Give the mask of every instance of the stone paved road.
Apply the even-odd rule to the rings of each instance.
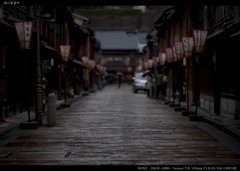
[[[235,165],[240,163],[240,156],[235,154],[228,148],[208,133],[204,131],[190,121],[188,119],[175,112],[161,101],[147,98],[146,94],[143,93],[133,94],[130,86],[125,85],[119,89],[115,86],[108,86],[104,89],[81,99],[73,104],[71,108],[60,111],[57,116],[57,125],[54,127],[46,127],[45,125],[35,130],[25,130],[24,134],[15,140],[0,148],[0,164],[61,165],[149,165],[176,165],[202,165],[215,164],[227,165],[231,164]]]

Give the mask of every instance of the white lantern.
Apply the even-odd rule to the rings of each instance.
[[[64,62],[68,62],[69,61],[70,53],[71,46],[69,45],[60,45],[60,50],[62,58],[62,59]]]
[[[167,58],[166,57],[166,53],[161,53],[160,56],[160,65],[163,65],[161,66],[165,65],[166,60]]]
[[[178,61],[177,55],[176,48],[175,46],[172,47],[173,57],[173,61],[176,62]]]
[[[203,53],[204,51],[204,49],[205,45],[208,32],[207,30],[193,30],[193,36],[195,49],[195,53]]]
[[[173,49],[171,48],[166,48],[166,52],[167,62],[169,63],[173,62]]]
[[[82,57],[83,65],[87,67],[88,65],[88,60],[89,60],[87,56],[84,56]]]
[[[153,59],[148,59],[147,64],[148,62],[148,67],[149,69],[153,67]]]
[[[183,58],[184,53],[183,46],[181,41],[176,41],[175,44],[176,51],[177,55],[177,59],[179,60]]]
[[[23,49],[30,49],[31,45],[32,33],[33,26],[33,22],[31,21],[21,21],[19,22],[15,22],[14,25],[18,38],[20,44],[20,48]]]
[[[192,56],[193,49],[194,45],[194,42],[193,37],[183,37],[182,39],[184,52],[185,56],[185,57],[189,57]]]

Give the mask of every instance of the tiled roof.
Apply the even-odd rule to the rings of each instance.
[[[138,32],[138,42],[142,44],[146,44],[146,39],[148,32]]]
[[[139,47],[138,44],[141,43],[141,44],[145,42],[142,41],[144,41],[142,37],[145,37],[141,34],[139,35],[136,31],[132,32],[128,32],[125,30],[94,30],[96,38],[97,39],[100,41],[102,51],[103,50],[134,50],[139,51]]]

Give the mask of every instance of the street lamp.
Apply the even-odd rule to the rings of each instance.
[[[83,95],[87,95],[89,94],[88,89],[89,91],[89,69],[88,71],[89,65],[89,58],[88,56],[84,56],[82,57],[83,65],[87,68],[83,68],[83,74],[84,86],[83,84],[84,91]]]
[[[184,53],[185,59],[188,60],[185,58],[192,57],[193,50],[194,44],[194,42],[193,37],[184,37],[182,38]],[[189,73],[189,66],[187,61],[186,63],[187,68],[186,79],[186,96],[187,104],[187,108],[186,110],[188,111],[183,111],[182,114],[184,115],[188,115],[189,113],[189,102],[188,91],[189,81],[188,77]]]
[[[165,65],[167,57],[166,59],[166,53],[164,52],[161,53],[159,53],[159,63],[162,69],[162,78],[161,89],[162,99],[164,99],[165,101],[166,93],[167,81],[166,76],[164,71],[164,67],[163,66]]]
[[[19,21],[14,23],[14,27],[17,35],[21,51],[22,50],[30,50],[31,48],[32,33],[33,27],[33,22],[31,21]],[[40,71],[41,68],[40,68],[38,55],[37,56],[37,75],[36,94],[36,105],[35,112],[36,116],[35,118],[36,122],[30,122],[30,113],[28,103],[27,101],[28,111],[28,122],[24,123],[26,122],[21,123],[20,126],[22,128],[36,128],[40,125],[42,124],[41,116],[42,112],[42,107],[41,94],[39,99],[39,93],[43,93],[42,92],[41,87],[41,82],[38,82],[39,79],[41,79],[38,71]],[[28,97],[28,92],[27,95]]]
[[[182,41],[176,41],[175,44],[176,53],[177,57],[177,61],[181,60],[183,57],[184,53]],[[179,92],[179,96],[178,97],[179,103],[178,105],[179,107],[174,108],[175,111],[179,111],[184,110],[184,109],[180,107],[181,99],[182,92],[180,88]],[[182,63],[180,63],[176,66],[179,70],[182,65]],[[179,78],[178,81],[179,83]]]
[[[157,61],[158,49],[159,43],[159,39],[156,35],[156,37],[154,37],[153,48],[154,48],[153,65],[154,63],[153,67],[154,71],[153,73],[154,73],[153,77],[154,91],[154,98],[158,98],[159,95],[158,94],[157,79],[158,70],[157,69],[158,64]]]
[[[147,68],[152,71],[153,74],[151,74],[150,85],[151,85],[149,89],[149,97],[152,98],[153,98],[154,94],[153,95],[154,91],[154,85],[155,87],[153,80],[154,75],[153,68],[153,64],[154,66],[153,61],[154,63],[153,59],[147,59]]]
[[[169,104],[169,106],[174,107],[175,105],[175,95],[176,97],[175,92],[176,94],[175,87],[175,80],[174,82],[175,79],[173,77],[176,75],[173,73],[176,73],[172,71],[173,75],[172,75],[173,80],[172,84],[173,88],[172,86],[173,94],[173,104]],[[175,63],[171,64],[174,66],[172,67],[173,69],[176,68],[175,62],[177,62],[178,61],[176,49],[175,45],[173,45],[172,48],[173,58],[173,62]]]
[[[197,110],[198,108],[197,109],[198,103],[197,105],[198,101],[200,92],[200,88],[198,86],[197,84],[199,83],[198,72],[199,55],[199,54],[204,53],[204,49],[205,45],[208,32],[207,30],[193,30],[194,49],[196,54],[196,63],[195,67],[196,65],[195,76],[195,99],[196,97],[195,101],[196,105],[195,103],[195,114],[197,117]],[[199,89],[199,93],[198,91],[198,87]]]
[[[154,56],[152,57],[153,61],[154,75],[153,84],[154,82],[154,98],[157,98],[158,96],[158,91],[157,82],[158,81],[157,78],[158,69],[157,71],[158,61],[158,57],[156,56]]]
[[[166,48],[166,58],[167,58],[166,62],[169,63],[169,72],[168,78],[170,78],[171,65],[170,64],[171,63],[173,62],[173,49],[171,48]],[[170,104],[171,102],[171,101],[170,97],[171,99],[170,95],[171,96],[170,92],[171,94],[170,90],[172,89],[172,84],[170,88],[170,79],[168,79],[169,81],[168,80],[169,90],[169,101],[164,104]]]
[[[62,58],[62,60],[64,63],[63,65],[65,66],[65,62],[66,63],[69,62],[70,53],[71,47],[70,45],[60,45],[60,51]],[[65,107],[70,107],[70,104],[67,104],[67,74],[66,76],[67,72],[65,70],[64,79],[64,92],[65,90],[64,95],[65,102],[64,106],[63,104],[60,106]]]
[[[19,21],[14,23],[16,34],[17,32],[18,39],[20,46],[21,49],[31,49],[31,40],[32,36],[33,22],[31,21]]]

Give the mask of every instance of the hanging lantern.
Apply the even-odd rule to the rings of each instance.
[[[169,63],[173,62],[173,49],[171,48],[166,48],[166,51],[167,63]]]
[[[62,58],[62,59],[64,62],[68,62],[69,61],[70,53],[71,46],[69,45],[60,45],[60,50]]]
[[[204,51],[204,49],[205,45],[208,32],[207,30],[193,30],[193,37],[194,41],[195,53],[203,53]]]
[[[82,58],[83,64],[86,68],[88,65],[89,58],[87,56],[83,56]]]
[[[191,57],[192,55],[194,44],[194,42],[193,37],[184,37],[182,38],[184,53],[186,58],[187,57]]]
[[[128,72],[131,72],[132,71],[132,67],[127,67]]]
[[[139,65],[138,67],[137,65],[137,71],[140,72],[143,70],[143,67]]]
[[[177,55],[176,48],[175,46],[172,47],[173,55],[173,61],[176,62],[178,61]]]
[[[153,67],[153,59],[148,59],[147,64],[148,62],[148,67],[149,69]]]
[[[19,22],[15,22],[14,25],[18,38],[21,50],[22,49],[31,49],[31,42],[32,36],[33,22],[31,21],[21,21]]]
[[[92,60],[92,64],[91,69],[94,69],[96,64],[96,61],[94,60]]]
[[[90,69],[94,69],[95,65],[95,61],[91,59],[89,60],[88,61],[88,65]]]
[[[92,64],[93,60],[89,59],[87,62],[87,67],[91,69],[92,69]]]
[[[160,56],[160,64],[161,66],[165,65],[167,57],[166,59],[166,53],[161,53]]]
[[[184,54],[183,46],[181,41],[176,41],[175,44],[176,51],[177,57],[178,60],[182,59]]]

